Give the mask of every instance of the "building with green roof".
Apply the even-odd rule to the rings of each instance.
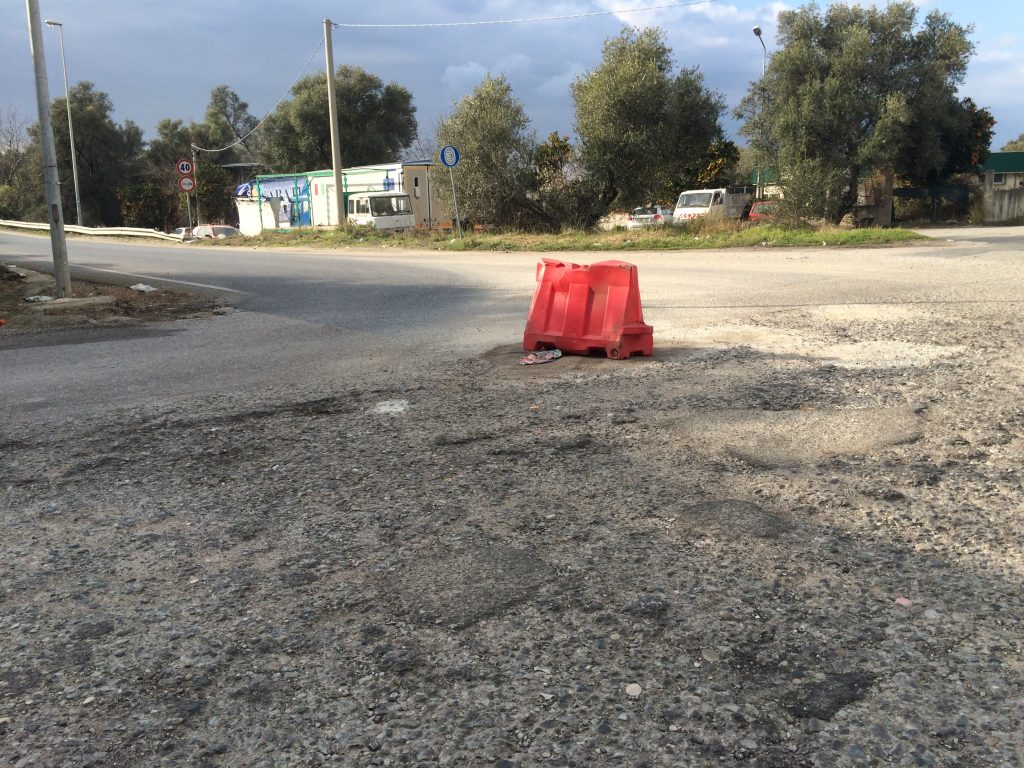
[[[1008,189],[1014,189],[1024,186],[1024,152],[991,152],[986,162],[978,167],[978,171],[984,176],[991,172],[993,176],[992,184],[995,188]]]
[[[991,223],[1019,221],[1024,219],[1024,152],[992,152],[986,162],[977,168],[982,177],[982,199],[985,222]]]

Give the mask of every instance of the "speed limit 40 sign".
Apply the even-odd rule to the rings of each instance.
[[[177,162],[176,167],[179,174],[184,175],[191,175],[194,170],[194,165],[192,161],[188,159],[182,159]]]

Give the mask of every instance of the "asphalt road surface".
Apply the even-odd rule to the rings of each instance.
[[[741,250],[621,255],[638,266],[645,319],[655,328],[655,356],[621,361],[568,355],[549,365],[517,366],[538,256],[526,254],[347,251],[332,253],[183,246],[157,247],[71,241],[70,261],[81,275],[222,292],[236,309],[224,315],[127,327],[0,336],[0,765],[122,768],[276,766],[728,766],[766,768],[891,765],[900,768],[1022,765],[1024,573],[1022,372],[1024,368],[1024,262],[1020,228],[929,230],[935,240],[901,248]],[[41,270],[50,262],[46,239],[2,234],[0,260]],[[560,258],[587,263],[604,258],[589,252]]]
[[[39,336],[38,345],[6,349],[0,339],[0,366],[4,380],[2,412],[6,419],[45,419],[196,394],[270,391],[300,384],[349,382],[365,387],[397,370],[432,360],[437,364],[520,341],[534,285],[536,254],[415,252],[396,249],[331,252],[127,244],[70,239],[67,247],[74,277],[213,291],[225,295],[238,311],[221,318],[172,323],[131,332],[111,331],[62,333]],[[738,312],[841,305],[886,306],[945,301],[1017,300],[1017,287],[996,270],[988,275],[972,267],[988,258],[1012,263],[1024,244],[1020,228],[962,228],[928,231],[935,241],[906,247],[878,249],[764,249],[697,252],[611,254],[638,265],[645,320],[654,326],[656,350],[735,342],[739,339],[707,339],[694,331]],[[0,260],[33,269],[53,271],[48,238],[4,233],[0,235]],[[597,253],[559,254],[560,260],[589,263],[606,257]]]

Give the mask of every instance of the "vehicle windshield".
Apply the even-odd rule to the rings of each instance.
[[[683,192],[680,196],[677,202],[677,207],[682,208],[706,208],[710,206],[712,199],[712,193],[708,192],[694,193],[687,193]]]
[[[371,215],[375,216],[390,216],[394,215],[407,214],[411,212],[410,201],[408,195],[395,195],[397,196],[379,197],[370,198]]]
[[[658,213],[657,207],[638,207],[633,210],[632,213],[634,216],[643,215],[654,215]]]

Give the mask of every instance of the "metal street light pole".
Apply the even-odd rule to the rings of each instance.
[[[762,70],[762,81],[766,73],[767,61],[767,51],[766,46],[762,37],[762,30],[759,26],[755,26],[752,31],[760,41],[764,51]],[[756,183],[756,195],[759,200],[762,196],[761,173],[760,163],[758,161]],[[764,101],[762,95],[762,121],[764,110]]]
[[[69,89],[64,44],[62,23],[54,20],[46,20],[45,25],[58,28],[60,35],[61,54],[66,97],[66,107],[68,118],[69,133],[73,182],[76,205],[77,222],[78,226],[84,226],[80,197],[75,144],[71,111]]]

